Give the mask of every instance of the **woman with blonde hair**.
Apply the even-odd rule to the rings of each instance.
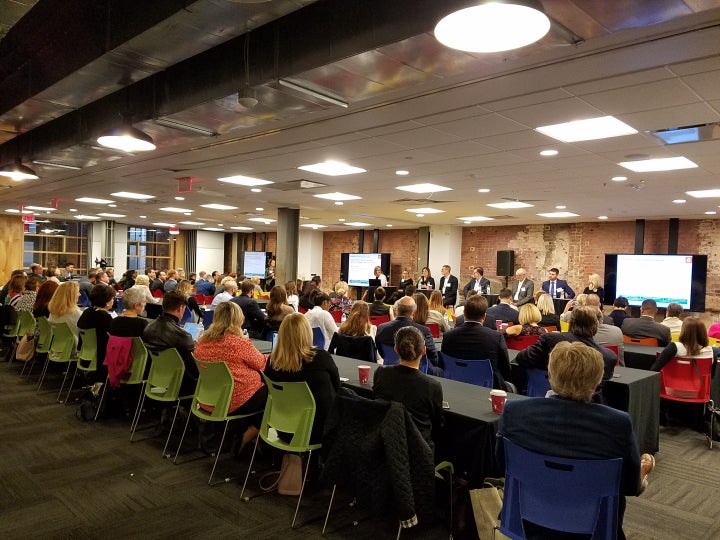
[[[291,280],[286,283],[285,287],[287,296],[287,301],[289,305],[293,307],[294,311],[298,312],[299,302],[299,298],[297,292],[297,284],[295,280]]]
[[[178,284],[176,290],[185,296],[187,301],[187,305],[193,315],[192,322],[198,322],[202,320],[203,315],[196,298],[192,293],[193,287],[189,280],[185,279],[181,279]]]
[[[154,304],[162,302],[162,298],[154,298],[150,290],[150,278],[146,275],[142,275],[138,275],[135,280],[135,284],[124,292],[123,297],[127,290],[134,289],[141,291],[145,299],[145,303],[149,303]]]
[[[79,335],[79,331],[77,323],[83,311],[78,307],[77,302],[80,295],[80,291],[78,283],[74,281],[67,281],[60,284],[49,303],[48,304],[48,310],[50,315],[47,320],[51,323],[67,323],[71,330],[75,336],[77,342]]]
[[[329,311],[342,311],[347,316],[350,312],[354,302],[348,296],[349,287],[345,281],[338,281],[334,287],[334,292],[330,293],[331,305]]]
[[[604,289],[600,285],[600,277],[597,273],[593,273],[588,275],[588,284],[583,291],[584,294],[595,294],[599,296],[601,303],[604,303]]]
[[[440,325],[440,329],[443,333],[449,330],[450,328],[444,316],[446,312],[443,301],[443,296],[441,290],[435,290],[430,294],[429,303],[428,322],[436,322]]]
[[[560,318],[555,312],[553,298],[547,293],[544,292],[537,297],[537,306],[542,316],[539,325],[545,327],[552,326],[559,329],[560,323]]]
[[[423,293],[415,293],[413,297],[416,303],[416,311],[413,320],[419,324],[424,325],[428,323],[434,323],[438,324],[440,332],[442,333],[450,329],[449,328],[442,315],[436,311],[429,308],[429,302]]]
[[[316,411],[310,442],[314,444],[321,442],[324,423],[336,396],[340,391],[339,372],[331,356],[326,350],[313,348],[312,329],[304,314],[294,313],[285,317],[280,327],[276,344],[269,358],[268,365],[265,370],[265,375],[274,382],[306,382],[315,399]]]
[[[587,294],[579,294],[575,299],[567,302],[564,311],[560,316],[560,320],[565,322],[569,322],[571,317],[572,310],[577,306],[583,306],[587,305]]]
[[[374,338],[377,330],[376,326],[371,324],[369,320],[370,311],[369,306],[365,301],[360,300],[354,302],[347,320],[341,325],[337,331],[340,334],[351,336],[371,336]]]
[[[229,415],[250,413],[258,411],[259,415],[254,419],[257,424],[264,409],[268,393],[260,374],[266,367],[266,357],[256,349],[252,341],[243,335],[242,326],[244,322],[244,316],[241,308],[233,302],[223,302],[216,307],[212,323],[200,338],[195,346],[194,355],[198,360],[206,362],[225,362],[234,379],[233,394],[227,411]],[[251,425],[244,431],[239,451],[258,435],[258,425]]]
[[[519,312],[519,324],[508,327],[505,331],[506,334],[512,336],[537,335],[541,335],[547,332],[545,328],[537,324],[542,320],[542,316],[538,307],[530,303],[526,303],[521,306]]]

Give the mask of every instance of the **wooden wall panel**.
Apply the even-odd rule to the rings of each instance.
[[[0,285],[3,285],[9,278],[13,269],[23,268],[24,234],[23,224],[19,216],[0,216]]]

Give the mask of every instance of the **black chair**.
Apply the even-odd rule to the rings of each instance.
[[[347,336],[336,332],[332,337],[328,351],[332,354],[335,354],[368,362],[376,363],[377,359],[377,349],[374,340],[371,336]]]

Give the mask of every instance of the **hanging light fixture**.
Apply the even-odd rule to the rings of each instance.
[[[11,164],[7,164],[0,167],[0,176],[8,177],[15,181],[30,180],[34,180],[39,178],[34,170],[22,164],[21,160],[18,158]]]
[[[238,103],[247,110],[257,105],[259,101],[256,94],[255,89],[250,86],[250,67],[249,63],[250,59],[249,53],[250,37],[250,32],[248,31],[245,36],[243,53],[243,57],[245,72],[245,83],[242,89],[238,93]]]
[[[448,47],[469,52],[487,53],[511,50],[526,46],[541,39],[550,30],[550,20],[545,14],[541,2],[537,0],[491,0],[450,14],[439,21],[434,30],[436,39]]]
[[[110,148],[122,150],[127,152],[146,151],[151,151],[156,149],[153,139],[149,135],[129,124],[116,128],[101,136],[96,141],[101,145]]]

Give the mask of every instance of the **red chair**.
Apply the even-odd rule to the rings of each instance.
[[[303,306],[298,306],[298,311],[299,313],[304,314],[308,311],[307,308],[301,307]]]
[[[383,315],[379,316],[375,315],[370,315],[369,318],[371,324],[377,326],[386,322],[390,322],[390,318],[389,315]]]
[[[638,338],[627,336],[623,336],[624,343],[647,346],[654,347],[658,347],[658,342],[657,338]]]
[[[710,396],[711,384],[711,373],[713,358],[685,358],[675,357],[660,370],[661,381],[660,394],[661,398],[680,402],[709,404],[709,409],[712,415],[718,412]],[[708,437],[710,448],[712,448],[712,422],[710,422],[710,433]]]
[[[612,351],[616,354],[617,358],[616,364],[614,365],[619,366],[620,364],[619,349],[619,345],[602,345],[603,347],[608,349]]]
[[[430,329],[431,335],[432,333],[433,338],[439,338],[440,336],[440,327],[438,323],[425,323],[424,327],[425,326]]]
[[[338,324],[342,322],[343,311],[341,310],[337,310],[333,311],[329,311],[332,316],[334,321]]]
[[[508,336],[506,340],[507,348],[509,349],[521,351],[527,348],[536,342],[537,342],[541,335],[519,335],[517,336]]]
[[[152,296],[155,298],[163,298],[164,294],[163,290],[159,289],[155,289],[151,291]]]

